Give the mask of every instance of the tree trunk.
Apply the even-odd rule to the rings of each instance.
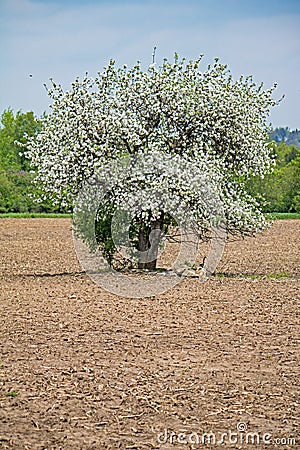
[[[161,231],[163,227],[164,219],[163,212],[160,218],[152,222],[150,226],[146,226],[142,222],[138,234],[138,250],[143,253],[140,256],[138,263],[138,268],[140,269],[155,270],[156,268],[158,253],[159,244],[161,240],[162,233]]]

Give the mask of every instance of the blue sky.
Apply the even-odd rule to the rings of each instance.
[[[1,57],[0,112],[10,107],[14,110],[33,111],[38,115],[48,109],[49,99],[43,84],[49,84],[50,76],[67,89],[76,76],[82,76],[87,70],[92,77],[107,64],[110,58],[116,59],[117,65],[132,65],[139,59],[145,68],[151,61],[152,48],[157,45],[156,62],[160,63],[164,57],[172,58],[175,52],[188,59],[193,59],[204,53],[203,68],[216,57],[229,66],[235,77],[252,74],[257,83],[263,82],[266,88],[271,87],[274,82],[279,82],[275,97],[279,98],[285,93],[285,98],[272,112],[270,120],[274,126],[287,126],[300,129],[300,0],[187,0],[183,1],[175,0],[113,0],[109,1],[91,0],[0,0],[0,45]]]

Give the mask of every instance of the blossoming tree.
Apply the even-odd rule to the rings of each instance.
[[[257,86],[250,77],[234,80],[229,70],[217,60],[202,72],[199,68],[202,57],[194,61],[179,60],[176,54],[173,63],[165,59],[159,68],[153,63],[145,72],[139,63],[129,69],[125,66],[117,69],[113,60],[94,80],[86,75],[83,80],[75,79],[70,90],[64,92],[61,86],[53,82],[48,92],[53,101],[51,113],[42,119],[43,128],[36,139],[30,139],[26,145],[29,150],[27,154],[37,172],[36,182],[42,184],[46,196],[72,203],[86,181],[112,176],[109,163],[120,161],[124,158],[130,158],[129,171],[116,171],[112,187],[99,207],[98,220],[98,241],[112,262],[115,249],[111,229],[114,212],[124,204],[131,205],[133,213],[130,231],[132,239],[136,239],[135,247],[140,251],[147,251],[151,246],[151,232],[156,229],[166,232],[173,219],[169,212],[176,210],[176,223],[188,215],[194,231],[203,240],[209,231],[211,202],[208,207],[206,200],[209,196],[204,187],[209,184],[217,197],[217,203],[226,219],[227,233],[243,235],[252,234],[263,229],[267,224],[256,202],[245,192],[242,181],[253,174],[262,176],[272,168],[272,154],[267,142],[268,129],[267,120],[271,106],[275,105],[272,95],[275,86],[267,90],[261,85]],[[160,237],[159,233],[150,260],[138,262],[140,268],[155,268]],[[135,207],[138,191],[139,207]]]

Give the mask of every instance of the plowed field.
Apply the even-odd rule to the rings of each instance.
[[[34,449],[54,450],[123,449],[183,449],[187,448],[234,449],[260,448],[299,449],[299,378],[300,220],[276,221],[272,227],[260,236],[228,244],[217,275],[200,284],[196,278],[186,278],[173,289],[158,297],[128,299],[111,294],[94,284],[82,270],[76,258],[69,219],[0,219],[0,448],[17,450]]]

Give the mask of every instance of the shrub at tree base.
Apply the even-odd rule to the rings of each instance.
[[[68,92],[53,82],[48,92],[53,101],[51,113],[42,119],[42,131],[26,143],[28,150],[27,155],[37,173],[36,182],[43,186],[45,197],[51,196],[54,202],[62,198],[66,204],[73,203],[85,184],[102,183],[107,179],[114,179],[110,190],[99,206],[98,217],[98,241],[112,261],[116,247],[111,230],[115,213],[126,204],[132,215],[128,232],[137,250],[143,252],[151,248],[151,232],[156,229],[165,231],[172,222],[181,221],[187,216],[194,232],[203,240],[207,237],[216,214],[209,214],[208,202],[204,201],[208,192],[214,192],[214,199],[226,220],[227,231],[232,234],[247,235],[264,229],[266,223],[257,203],[246,191],[240,180],[256,175],[262,178],[273,166],[272,148],[267,144],[268,130],[266,122],[271,106],[275,105],[272,95],[274,87],[265,91],[262,85],[257,86],[249,77],[234,81],[227,67],[217,61],[202,72],[199,68],[201,57],[197,61],[181,62],[175,54],[174,62],[163,61],[162,66],[151,65],[144,72],[138,62],[133,68],[116,68],[113,60],[94,80],[87,76],[81,81],[77,78]],[[112,162],[115,168],[125,157],[130,157],[130,169],[118,179],[118,170],[112,174],[109,168]],[[176,207],[177,219],[172,218],[166,208],[167,197],[176,200],[171,209]],[[156,258],[143,264],[137,261],[142,268],[155,267]],[[205,191],[204,180],[209,180],[209,191]],[[139,200],[136,206],[137,191]]]

